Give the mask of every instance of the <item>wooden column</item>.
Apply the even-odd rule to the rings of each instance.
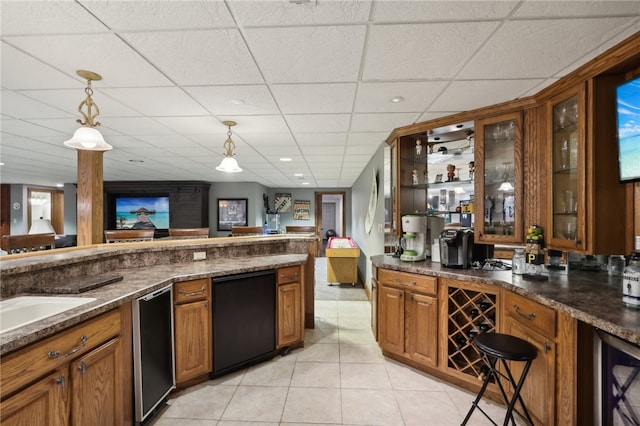
[[[77,244],[80,246],[103,243],[103,151],[95,151],[77,150],[78,157],[77,210]]]

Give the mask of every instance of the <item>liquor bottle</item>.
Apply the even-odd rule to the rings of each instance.
[[[479,310],[475,308],[474,308],[470,310],[470,314],[471,318],[476,318],[479,314]]]
[[[623,302],[626,306],[640,309],[640,236],[635,236],[634,245],[634,251],[632,254],[628,264],[625,268],[623,274]]]
[[[463,336],[461,336],[457,338],[457,349],[459,350],[463,348],[466,345],[467,341],[467,339]]]

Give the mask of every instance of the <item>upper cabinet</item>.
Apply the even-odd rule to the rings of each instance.
[[[547,174],[548,196],[548,229],[545,236],[549,248],[587,254],[625,254],[626,219],[626,188],[618,181],[617,166],[615,103],[615,86],[624,80],[621,74],[610,74],[596,77],[566,90],[548,100],[546,108],[547,122],[547,150],[549,157]]]
[[[476,215],[475,226],[475,240],[487,243],[523,243],[523,210],[522,115],[519,111],[476,121],[475,184],[476,197],[475,202]]]

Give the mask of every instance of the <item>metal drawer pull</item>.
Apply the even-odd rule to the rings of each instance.
[[[190,297],[200,295],[205,293],[206,287],[204,286],[202,286],[200,290],[201,291],[197,291],[189,293],[183,290],[179,290],[179,292],[180,294],[185,296],[186,297]]]
[[[59,351],[50,351],[48,354],[48,358],[51,359],[56,359],[61,360],[66,358],[72,355],[82,349],[85,345],[88,340],[87,336],[83,335],[80,339],[80,345],[75,347],[67,353],[63,355],[61,355]]]
[[[522,317],[528,320],[533,320],[536,316],[535,312],[532,312],[528,314],[524,314],[520,312],[520,308],[518,304],[514,304],[514,308],[516,313]]]
[[[290,278],[296,278],[298,277],[298,273],[297,272],[292,275],[281,274],[281,278],[289,279]]]
[[[551,346],[545,341],[543,347],[544,345],[544,352],[545,354],[549,352],[551,350]]]
[[[59,378],[55,379],[55,383],[61,386],[61,387],[64,392],[65,386],[65,377],[63,373]]]

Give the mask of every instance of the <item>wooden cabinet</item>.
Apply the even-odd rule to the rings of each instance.
[[[438,358],[438,329],[437,278],[379,269],[378,274],[378,335],[379,343],[382,349],[410,359],[425,366],[436,367]]]
[[[212,323],[211,300],[211,282],[209,278],[174,283],[174,293],[175,367],[177,385],[194,378],[208,374],[212,368]]]
[[[556,314],[554,310],[511,292],[507,291],[505,295],[505,311],[504,332],[526,340],[535,346],[538,351],[537,357],[532,364],[521,391],[521,395],[536,424],[551,425],[555,423],[556,367]],[[511,373],[517,378],[521,375],[525,363],[519,362],[510,362]]]
[[[475,200],[476,217],[475,224],[475,240],[484,243],[523,243],[523,177],[522,115],[519,111],[476,121],[475,126],[476,130],[475,191],[478,195]]]
[[[85,322],[18,351],[5,356],[2,360],[0,419],[1,425],[85,425],[119,425],[132,423],[132,377],[131,330],[131,305],[127,304],[122,307]]]
[[[301,266],[294,266],[290,267],[277,269],[277,348],[280,349],[287,346],[301,345],[304,338],[303,288],[302,284],[303,280]]]
[[[599,76],[560,93],[548,100],[546,111],[548,126],[547,132],[549,161],[547,173],[548,197],[548,228],[545,232],[548,248],[590,254],[616,254],[625,252],[625,239],[619,237],[626,234],[626,203],[625,186],[617,180],[617,153],[612,144],[616,137],[615,110],[615,86],[622,78],[616,74]]]

